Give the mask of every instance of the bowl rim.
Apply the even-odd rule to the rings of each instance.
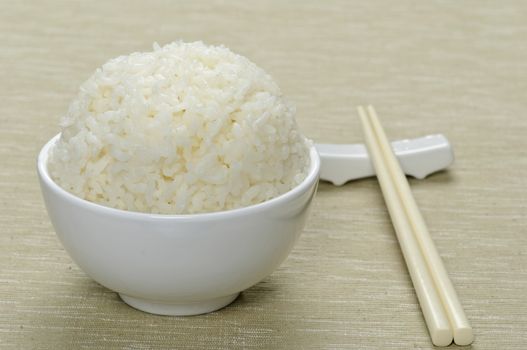
[[[212,212],[189,214],[162,214],[131,211],[105,206],[79,197],[69,192],[58,185],[51,177],[48,171],[47,163],[49,158],[49,152],[59,139],[62,133],[58,133],[47,142],[41,149],[37,158],[37,171],[42,183],[59,196],[73,203],[86,209],[109,215],[114,215],[136,219],[174,220],[191,221],[203,219],[226,218],[236,216],[240,216],[264,210],[277,205],[285,203],[307,191],[313,183],[318,182],[321,164],[321,160],[313,142],[309,147],[310,159],[310,164],[308,173],[305,179],[298,185],[287,192],[266,201],[248,206],[234,209]]]

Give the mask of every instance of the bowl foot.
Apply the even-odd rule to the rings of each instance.
[[[233,302],[240,293],[237,293],[223,297],[208,300],[183,303],[175,303],[137,298],[119,293],[119,295],[124,302],[132,307],[142,311],[154,314],[176,316],[187,316],[208,313],[217,310],[226,306]]]

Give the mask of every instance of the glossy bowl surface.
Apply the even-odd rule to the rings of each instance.
[[[52,180],[47,171],[48,153],[58,139],[60,134],[49,141],[42,149],[38,157],[37,166],[41,188],[49,216],[60,240],[72,258],[89,276],[102,285],[118,293],[125,302],[138,309],[151,313],[169,315],[191,315],[214,311],[232,302],[240,292],[252,286],[273,272],[286,258],[302,231],[317,187],[321,161],[314,146],[310,149],[310,173],[301,184],[285,194],[259,204],[228,211],[187,215],[161,215],[126,211],[107,207],[84,200],[71,194],[60,187]]]

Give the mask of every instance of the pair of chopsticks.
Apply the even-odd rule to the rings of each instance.
[[[423,218],[412,194],[407,180],[393,152],[375,111],[371,105],[366,109],[359,105],[358,111],[362,124],[368,150],[370,154],[391,219],[417,295],[433,344],[437,346],[446,346],[454,342],[459,345],[467,345],[473,342],[473,332],[445,268],[429,233]]]

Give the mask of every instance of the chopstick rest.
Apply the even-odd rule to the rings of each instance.
[[[405,174],[419,179],[423,179],[430,174],[444,169],[451,165],[454,160],[453,149],[448,139],[443,134],[435,134],[417,138],[400,140],[391,142],[391,146]],[[319,154],[321,161],[320,179],[332,183],[338,187],[350,181],[376,175],[365,145],[361,144],[328,144],[316,143],[315,146]]]
[[[473,340],[473,333],[459,300],[429,233],[423,218],[412,195],[407,181],[391,148],[373,107],[368,106],[368,115],[362,106],[358,108],[363,127],[367,145],[370,152],[380,185],[415,289],[434,345],[443,346],[450,344],[453,338],[454,342],[459,345],[469,345]]]

